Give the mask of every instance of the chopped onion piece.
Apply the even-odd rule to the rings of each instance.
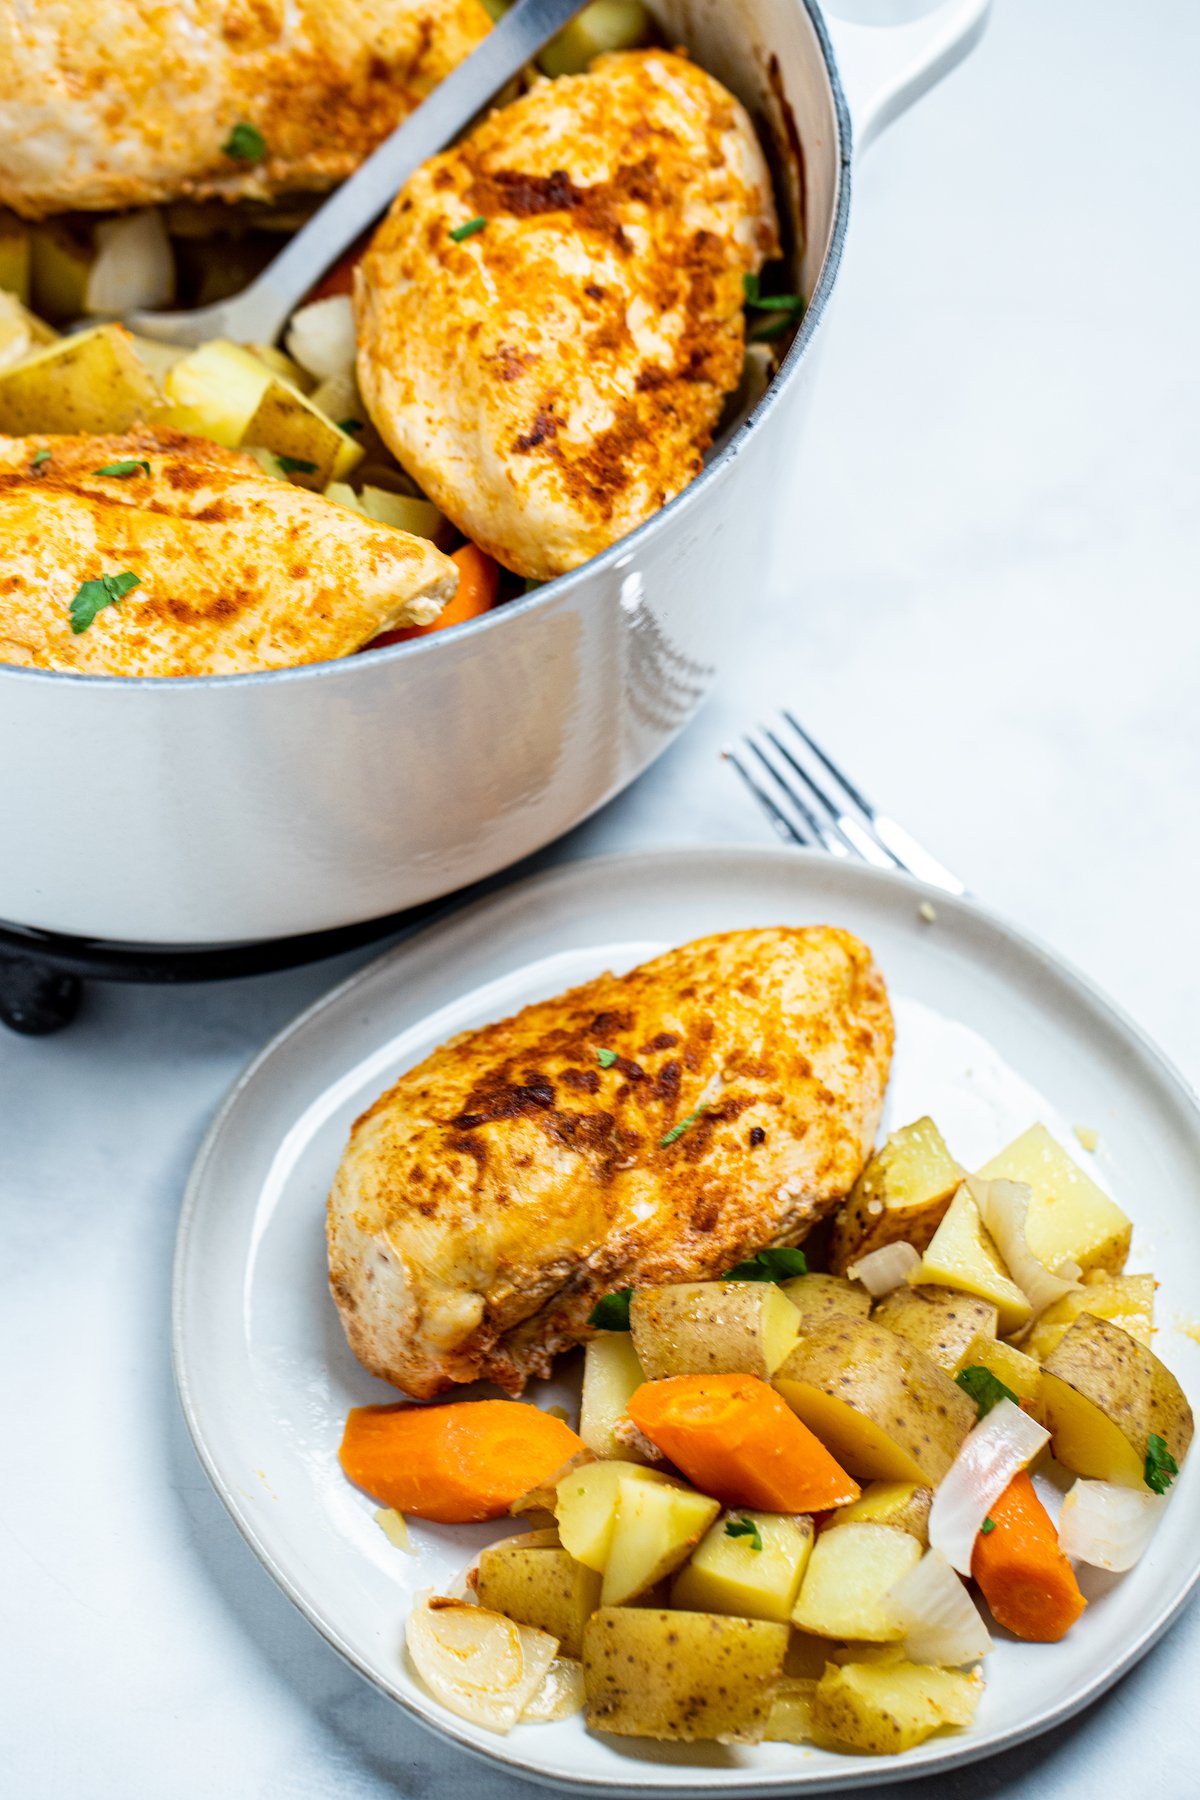
[[[136,308],[152,308],[168,305],[174,297],[175,271],[173,250],[160,214],[152,209],[97,224],[95,235],[98,252],[88,273],[83,310],[90,315],[104,316],[119,315]]]
[[[1026,1184],[1000,1179],[984,1181],[976,1177],[967,1177],[967,1186],[978,1208],[986,1229],[995,1242],[1012,1278],[1030,1301],[1035,1318],[1052,1303],[1078,1288],[1080,1271],[1077,1265],[1064,1263],[1057,1273],[1051,1271],[1037,1258],[1029,1247],[1026,1234],[1027,1215],[1032,1193]]]
[[[301,367],[320,380],[327,381],[335,377],[352,378],[355,365],[356,345],[352,300],[346,295],[337,295],[308,303],[293,314],[285,340],[286,351]]]
[[[1058,1525],[1059,1545],[1067,1555],[1095,1567],[1114,1572],[1126,1572],[1140,1559],[1156,1530],[1167,1500],[1146,1489],[1133,1489],[1098,1480],[1077,1480],[1064,1498]]]
[[[908,1242],[895,1242],[870,1252],[846,1269],[848,1277],[862,1283],[873,1297],[880,1297],[905,1284],[921,1264],[921,1255]]]
[[[888,1604],[905,1626],[904,1653],[913,1663],[957,1667],[977,1661],[993,1648],[991,1637],[982,1617],[959,1577],[941,1552],[932,1549],[889,1590]]]
[[[541,1686],[558,1650],[558,1640],[545,1632],[513,1623],[498,1613],[427,1591],[416,1597],[406,1626],[406,1643],[414,1668],[436,1698],[455,1714],[499,1733],[509,1732]]]
[[[969,1577],[975,1540],[991,1505],[999,1498],[1015,1475],[1027,1466],[1049,1440],[1050,1433],[1010,1400],[1000,1400],[966,1437],[953,1464],[936,1490],[929,1517],[930,1547],[940,1551],[959,1573]]]
[[[392,1508],[375,1510],[374,1519],[394,1547],[408,1553],[415,1554],[416,1549],[411,1540],[406,1520],[403,1514]]]
[[[521,1716],[523,1722],[551,1722],[578,1712],[584,1707],[586,1699],[582,1663],[573,1658],[556,1657],[550,1666],[544,1679],[527,1704]]]

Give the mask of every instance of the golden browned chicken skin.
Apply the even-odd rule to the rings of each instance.
[[[173,431],[144,427],[116,436],[0,438],[0,661],[38,668],[117,676],[181,676],[238,673],[318,661],[350,654],[386,628],[430,622],[456,590],[458,567],[430,542],[374,522],[298,487],[265,476],[252,457]],[[140,580],[114,603],[102,606],[82,631],[72,628],[72,602],[83,583],[128,572]],[[99,475],[100,468],[133,461],[149,464],[127,478]]]
[[[874,1140],[890,1065],[893,1026],[884,982],[866,946],[842,929],[782,928],[730,932],[677,948],[621,977],[609,975],[448,1043],[399,1080],[354,1126],[328,1202],[330,1283],[351,1347],[369,1370],[421,1398],[482,1377],[518,1393],[529,1375],[548,1373],[554,1355],[588,1336],[588,1315],[601,1295],[636,1283],[715,1278],[758,1247],[797,1242],[852,1187]]]
[[[31,219],[70,209],[118,209],[180,198],[262,199],[300,190],[324,190],[345,177],[486,34],[491,21],[479,0],[171,0],[0,0],[0,202]],[[238,160],[222,150],[239,122],[255,126],[267,146],[263,157]]]
[[[779,251],[769,173],[745,110],[715,79],[680,55],[653,50],[601,57],[587,74],[538,83],[525,97],[495,112],[458,145],[422,166],[402,191],[358,270],[359,381],[373,421],[405,468],[459,528],[512,570],[541,580],[575,567],[647,519],[699,471],[726,396],[739,383],[744,350],[743,277]],[[459,242],[450,234],[477,218],[486,224]]]

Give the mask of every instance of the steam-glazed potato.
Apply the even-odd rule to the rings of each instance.
[[[873,1321],[831,1323],[802,1336],[793,1353],[776,1374],[773,1385],[846,1470],[860,1479],[902,1481],[934,1486],[943,1478],[977,1416],[974,1404],[926,1354]]]
[[[922,1557],[922,1546],[910,1533],[891,1526],[858,1522],[822,1532],[813,1549],[791,1619],[800,1631],[832,1639],[879,1643],[897,1642],[904,1637],[904,1624],[887,1599],[892,1588]]]
[[[953,1158],[932,1119],[924,1117],[890,1135],[885,1145],[870,1160],[836,1215],[830,1251],[830,1269],[843,1275],[849,1265],[863,1255],[894,1242],[907,1242],[922,1251],[929,1242],[966,1173]]]
[[[850,1523],[873,1523],[891,1526],[908,1532],[925,1549],[928,1545],[928,1521],[932,1498],[932,1489],[912,1482],[880,1482],[870,1483],[857,1501],[836,1511],[828,1523],[827,1530]]]
[[[996,1336],[999,1312],[995,1304],[979,1296],[956,1292],[943,1286],[901,1286],[885,1296],[874,1306],[872,1317],[879,1323],[922,1349],[942,1369],[953,1375],[967,1344],[977,1335]]]
[[[1193,1415],[1177,1379],[1153,1353],[1116,1326],[1085,1313],[1076,1320],[1042,1366],[1039,1413],[1052,1435],[1052,1453],[1065,1467],[1082,1476],[1140,1488],[1144,1482],[1149,1437],[1154,1434],[1163,1440],[1169,1453],[1181,1467],[1193,1437]]]
[[[944,1726],[969,1725],[985,1687],[979,1674],[901,1662],[891,1663],[829,1665],[812,1696],[810,1719],[813,1733],[821,1739],[835,1739],[843,1746],[870,1753],[893,1754],[911,1749]]]
[[[718,1501],[672,1483],[652,1483],[639,1478],[646,1471],[632,1470],[618,1484],[618,1506],[612,1538],[604,1569],[601,1600],[606,1607],[619,1607],[640,1596],[678,1567],[699,1544],[721,1508]]]
[[[608,1561],[620,1503],[620,1483],[627,1477],[678,1487],[682,1485],[661,1471],[618,1461],[599,1461],[569,1470],[556,1484],[553,1508],[562,1544],[575,1559],[602,1574]]]
[[[869,1316],[871,1302],[869,1292],[859,1284],[839,1276],[810,1271],[804,1275],[792,1278],[781,1284],[781,1289],[800,1314],[800,1330],[805,1333],[817,1326],[841,1319],[864,1319]]]
[[[579,1431],[584,1444],[599,1457],[620,1458],[634,1462],[644,1462],[641,1452],[623,1442],[615,1434],[616,1427],[625,1416],[629,1398],[646,1378],[629,1332],[616,1331],[600,1333],[586,1344]]]
[[[578,1658],[582,1653],[583,1629],[587,1619],[599,1604],[601,1576],[575,1561],[562,1547],[529,1541],[543,1535],[538,1533],[489,1546],[479,1556],[477,1594],[479,1605],[504,1615],[518,1624],[537,1628],[558,1639],[561,1654]]]
[[[725,1514],[712,1524],[698,1548],[676,1576],[671,1592],[671,1605],[692,1610],[787,1622],[790,1617],[814,1543],[814,1528],[810,1517],[753,1511]]]
[[[0,373],[0,432],[16,436],[45,433],[61,435],[123,433],[134,423],[156,419],[162,410],[162,397],[150,373],[140,359],[129,334],[119,325],[109,324],[59,340]]]
[[[1078,1316],[1085,1312],[1114,1324],[1149,1349],[1152,1340],[1155,1279],[1150,1274],[1114,1275],[1099,1270],[1090,1272],[1081,1288],[1065,1295],[1046,1309],[1037,1320],[1023,1345],[1031,1356],[1043,1359],[1053,1351]]]
[[[603,1608],[591,1616],[584,1635],[584,1666],[589,1728],[621,1734],[685,1742],[717,1738],[753,1743],[763,1739],[788,1643],[788,1627],[779,1623],[690,1612],[644,1608]]]
[[[800,1320],[796,1309],[776,1284],[767,1282],[725,1281],[638,1287],[631,1300],[630,1319],[634,1347],[648,1381],[693,1374],[744,1373],[768,1380],[790,1351],[799,1336]]]
[[[1016,1395],[1018,1402],[1035,1405],[1040,1395],[1041,1381],[1041,1367],[1033,1358],[1012,1346],[989,1336],[980,1334],[966,1346],[955,1374],[969,1367],[984,1367]]]
[[[270,380],[245,428],[242,443],[264,445],[283,461],[286,474],[299,484],[319,493],[331,482],[342,480],[362,459],[363,451],[353,438],[321,413],[306,396],[288,383],[278,378]]]
[[[1032,1194],[1026,1222],[1026,1233],[1030,1251],[1052,1271],[1065,1261],[1075,1262],[1083,1272],[1094,1268],[1120,1273],[1129,1250],[1132,1226],[1127,1216],[1058,1143],[1043,1124],[1035,1124],[978,1171],[981,1179],[1007,1179],[1029,1185]]]
[[[962,1293],[973,1294],[997,1306],[1000,1333],[1007,1336],[1020,1330],[1029,1321],[1033,1309],[1021,1289],[1012,1281],[983,1223],[977,1204],[965,1184],[958,1191],[926,1249],[918,1275],[921,1285],[940,1285]]]

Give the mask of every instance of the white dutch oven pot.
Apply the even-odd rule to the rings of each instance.
[[[768,396],[696,481],[639,530],[576,572],[453,632],[337,662],[269,674],[182,680],[100,680],[0,666],[0,922],[152,946],[201,946],[279,938],[366,921],[453,891],[511,864],[554,839],[617,793],[656,757],[690,717],[733,650],[742,611],[769,575],[778,527],[791,513],[777,499],[812,389],[815,347],[834,288],[848,220],[852,134],[855,151],[968,51],[982,29],[989,0],[948,0],[917,22],[890,29],[825,23],[812,0],[665,0],[654,8],[667,32],[742,97],[774,143],[782,198],[803,249],[795,276],[811,299],[805,321]]]

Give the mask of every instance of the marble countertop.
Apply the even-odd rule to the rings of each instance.
[[[804,457],[809,502],[798,545],[812,602],[801,614],[782,590],[747,616],[745,657],[692,728],[643,781],[554,853],[567,856],[666,843],[766,842],[770,834],[717,756],[725,737],[788,702],[870,790],[997,908],[1067,954],[1142,1022],[1194,1082],[1200,1081],[1200,996],[1194,942],[1200,742],[1194,692],[1200,659],[1194,433],[1200,402],[1194,171],[1200,164],[1200,116],[1194,104],[1200,16],[1181,0],[1144,9],[1006,0],[971,61],[889,132],[856,175],[855,219]],[[93,989],[74,1028],[41,1042],[0,1034],[0,1666],[0,1768],[13,1799],[358,1800],[485,1793],[515,1800],[543,1792],[479,1766],[409,1721],[339,1661],[262,1572],[210,1490],[185,1436],[168,1366],[169,1279],[176,1210],[192,1155],[224,1089],[272,1031],[354,965],[351,958],[305,971],[204,989]],[[1192,1740],[1200,1613],[1193,1608],[1135,1672],[1079,1719],[1010,1755],[921,1784],[929,1800],[986,1795],[1055,1800],[1153,1787],[1164,1800],[1198,1792]]]

